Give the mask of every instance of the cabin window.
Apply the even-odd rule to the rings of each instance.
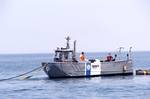
[[[95,68],[99,67],[99,65],[92,65],[93,68]]]

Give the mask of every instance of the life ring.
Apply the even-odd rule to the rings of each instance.
[[[87,70],[90,70],[91,68],[92,67],[88,64],[86,67]]]

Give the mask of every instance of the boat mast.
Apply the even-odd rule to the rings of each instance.
[[[70,49],[70,47],[69,43],[70,37],[69,36],[65,39],[67,40],[66,49]]]
[[[76,59],[76,41],[75,39],[74,44],[73,55],[73,59]]]

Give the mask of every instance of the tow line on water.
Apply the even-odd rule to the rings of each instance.
[[[4,79],[0,79],[0,81],[4,81],[14,79],[20,77],[22,77],[33,72],[40,70],[46,66],[41,66],[39,67],[38,67],[32,70],[19,75],[12,77]],[[26,77],[23,79],[27,79],[33,77],[31,75]]]

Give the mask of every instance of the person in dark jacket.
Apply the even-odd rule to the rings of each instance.
[[[112,53],[108,53],[107,60],[108,61],[112,61],[113,59],[112,55],[110,54]]]

